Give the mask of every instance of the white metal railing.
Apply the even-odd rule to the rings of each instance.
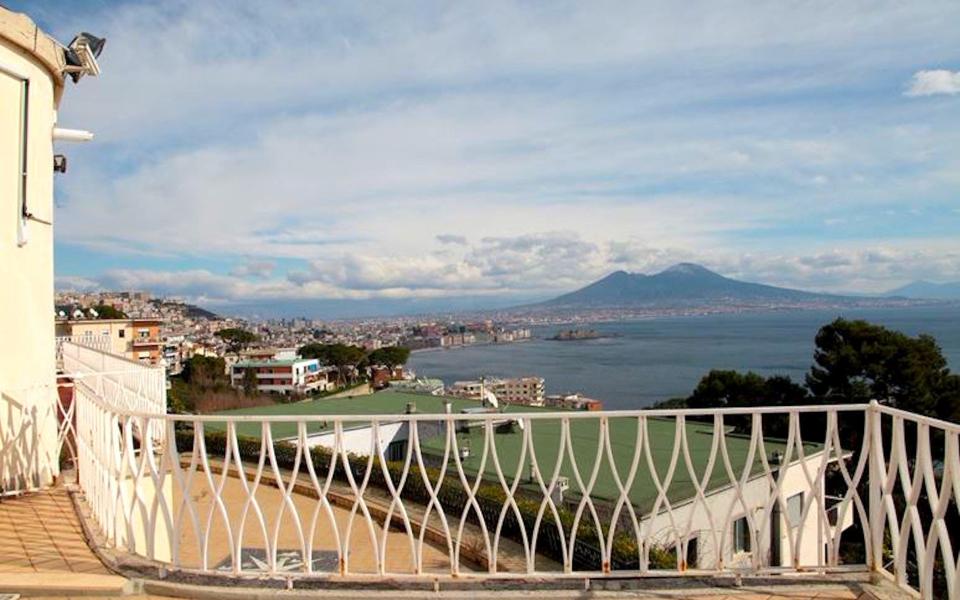
[[[363,577],[554,578],[874,571],[927,598],[958,598],[957,527],[960,490],[959,426],[874,404],[740,409],[456,414],[235,416],[164,415],[135,409],[85,377],[79,380],[74,401],[79,482],[107,544],[159,562],[168,570],[236,577]]]
[[[59,336],[55,339],[56,347],[55,354],[58,366],[62,366],[62,358],[63,344],[66,343],[92,348],[100,351],[109,353],[111,350],[111,339],[107,336],[85,335],[77,336]]]

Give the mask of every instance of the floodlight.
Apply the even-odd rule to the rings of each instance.
[[[106,40],[85,32],[80,32],[69,44],[64,53],[67,65],[63,71],[76,83],[85,75],[98,76],[100,72],[100,68],[96,59],[102,51]]]

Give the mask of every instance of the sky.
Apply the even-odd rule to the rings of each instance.
[[[56,270],[59,289],[143,289],[215,306],[312,306],[335,312],[464,303],[503,305],[567,292],[615,270],[652,273],[680,261],[697,262],[733,278],[829,292],[883,292],[913,280],[960,281],[960,3],[949,2],[389,2],[70,2],[7,2],[66,43],[81,29],[107,38],[99,77],[68,84],[58,124],[95,132],[94,143],[58,146],[69,158],[69,173],[56,176]]]

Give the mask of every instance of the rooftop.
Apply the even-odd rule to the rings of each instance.
[[[418,413],[433,414],[444,414],[446,401],[451,403],[453,412],[458,412],[465,408],[481,406],[479,402],[460,398],[416,393],[395,391],[389,389],[374,394],[320,399],[293,403],[220,411],[218,415],[275,416],[291,416],[291,422],[276,422],[272,424],[272,432],[274,439],[285,439],[297,437],[297,418],[304,415],[401,415],[406,413],[408,403],[414,403]],[[237,435],[260,438],[261,431],[259,423],[237,423]],[[307,423],[307,433],[311,434],[332,430],[332,423],[315,421]],[[225,423],[208,422],[206,427],[217,430],[225,430]]]
[[[294,359],[282,359],[260,360],[242,360],[237,362],[234,366],[243,368],[246,367],[265,367],[288,366],[292,366],[299,363],[316,361],[318,359],[302,358],[296,358]]]
[[[302,415],[403,415],[411,403],[419,414],[443,414],[448,402],[454,414],[483,406],[479,401],[464,398],[388,390],[369,395],[346,397],[223,411],[219,415],[291,416],[291,422],[272,422],[272,434],[275,440],[295,438],[297,434],[296,418]],[[582,475],[585,485],[597,462],[600,419],[572,419],[571,426],[573,454],[577,463],[575,468],[566,452],[560,458],[560,475],[569,479],[571,493],[578,494],[575,471]],[[634,417],[614,417],[609,419],[609,441],[617,474],[622,482],[626,482],[638,443],[638,420]],[[498,428],[494,440],[501,469],[511,483],[518,473],[524,478],[529,477],[530,457],[528,451],[520,464],[525,437],[524,431],[515,426]],[[657,479],[664,480],[673,456],[677,426],[673,418],[648,418],[647,433]],[[561,444],[561,424],[559,419],[537,419],[530,433],[540,472],[547,476],[556,468]],[[703,479],[714,442],[713,423],[689,421],[685,425],[691,460],[697,480]],[[634,504],[643,511],[651,508],[657,496],[657,489],[648,465],[640,460],[629,494]],[[473,474],[479,470],[484,452],[485,432],[477,420],[477,425],[457,434],[457,446],[470,448],[470,455],[463,460],[464,470]],[[619,493],[605,449],[601,448],[599,471],[591,497],[615,501]],[[696,494],[694,480],[683,461],[679,461],[670,483],[668,498],[674,503],[693,498]],[[736,473],[744,468],[750,448],[750,438],[733,432],[728,427],[725,437],[728,455]],[[717,460],[713,466],[706,489],[713,490],[731,484],[721,460]],[[506,415],[575,413],[551,408],[504,405]],[[421,444],[425,454],[432,454],[439,460],[445,448],[445,437],[435,436],[422,439]],[[262,424],[242,422],[236,425],[238,435],[260,438]],[[765,447],[768,459],[776,452],[786,453],[786,443],[782,440],[766,440]],[[333,422],[315,421],[306,424],[308,435],[332,430]],[[496,479],[496,467],[489,456],[483,468],[488,478]],[[804,454],[814,454],[821,448],[821,444],[805,443]],[[225,423],[207,422],[207,429],[226,430]],[[754,456],[753,470],[759,473],[762,467],[760,456]],[[366,426],[365,422],[356,422],[355,426]]]

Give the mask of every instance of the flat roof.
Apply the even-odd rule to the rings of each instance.
[[[445,402],[451,402],[454,413],[466,408],[482,406],[479,401],[410,392],[401,392],[388,389],[372,394],[327,398],[291,403],[230,410],[215,413],[219,415],[236,415],[291,416],[291,423],[275,422],[272,426],[272,434],[275,440],[295,438],[297,434],[296,418],[303,415],[405,415],[408,402],[415,404],[418,413],[429,414],[443,414],[445,410]],[[237,423],[238,435],[260,438],[261,433],[261,424],[257,423]],[[319,422],[307,424],[309,434],[332,430],[332,424]],[[206,426],[221,431],[225,430],[225,423],[208,422]]]
[[[685,427],[695,478],[689,474],[681,449],[667,495],[671,505],[695,498],[696,492],[693,480],[703,481],[713,442],[713,424],[687,420]],[[588,485],[596,463],[600,419],[571,419],[570,426],[573,455],[584,486]],[[636,449],[638,422],[637,417],[617,417],[608,419],[610,447],[614,465],[622,483],[626,482]],[[561,438],[561,422],[556,419],[532,421],[531,438],[541,476],[548,481],[557,467]],[[647,424],[650,451],[661,486],[665,481],[672,457],[676,434],[676,422],[670,418],[648,417]],[[515,427],[511,432],[495,433],[494,438],[498,460],[509,485],[516,475],[524,442],[524,432]],[[645,454],[640,455],[634,482],[627,491],[633,505],[645,511],[651,509],[658,494]],[[592,497],[615,502],[619,494],[610,461],[603,446]],[[485,434],[481,426],[457,435],[458,446],[469,445],[471,455],[463,461],[465,472],[478,472],[484,452]],[[726,447],[735,476],[739,477],[746,466],[751,438],[727,430],[725,437]],[[705,490],[716,490],[730,484],[719,447]],[[569,493],[581,494],[569,452],[565,450],[559,458],[560,468],[559,475],[569,479]],[[442,456],[446,440],[439,438],[421,440],[424,453]],[[768,461],[774,451],[785,452],[786,444],[781,440],[767,440],[765,444]],[[489,450],[484,471],[488,479],[497,480],[496,468]],[[520,477],[530,478],[531,463],[529,449],[519,469]],[[557,409],[534,409],[530,407],[511,406],[506,412],[557,412]],[[755,476],[761,472],[762,466],[759,456],[755,456],[751,471]],[[817,444],[804,444],[806,455],[814,454],[822,448]],[[536,483],[522,483],[521,487],[539,489]],[[449,469],[455,469],[451,456]],[[795,451],[792,460],[797,458]]]
[[[233,365],[239,367],[259,367],[282,366],[292,366],[298,363],[315,361],[318,359],[302,358],[298,358],[296,359],[246,360],[239,361]]]
[[[322,399],[304,402],[224,411],[216,414],[231,415],[289,415],[293,419],[301,415],[400,415],[405,413],[407,404],[413,402],[420,414],[444,414],[446,402],[450,402],[454,413],[483,406],[479,401],[461,398],[388,390],[369,395]],[[583,483],[587,485],[596,462],[600,420],[590,418],[570,420],[570,430],[573,452]],[[625,484],[636,449],[638,419],[634,417],[615,417],[608,419],[611,452],[617,473]],[[557,466],[561,435],[561,425],[558,419],[534,420],[530,433],[540,472],[546,480]],[[515,426],[511,432],[500,427],[494,438],[498,460],[509,485],[519,470],[521,477],[528,478],[530,471],[529,451],[518,466],[525,433]],[[673,455],[676,426],[674,419],[649,417],[647,423],[650,451],[658,477],[663,484]],[[686,421],[686,434],[696,478],[703,479],[713,443],[713,423]],[[628,492],[633,505],[643,511],[650,510],[658,494],[645,455],[641,453],[634,481]],[[483,427],[474,427],[465,432],[457,432],[458,447],[469,446],[471,455],[463,460],[464,470],[470,474],[477,474],[484,452],[485,435]],[[681,452],[669,487],[668,498],[673,505],[692,499],[696,489]],[[620,496],[606,450],[602,448],[596,482],[592,492],[594,498],[614,501]],[[746,465],[750,444],[749,437],[728,431],[725,436],[727,450],[735,476],[739,477]],[[730,484],[719,449],[706,488],[715,490]],[[580,493],[569,454],[566,450],[560,458],[560,476],[569,478],[569,492]],[[296,421],[272,423],[274,440],[294,438],[297,434]],[[420,439],[424,454],[442,456],[445,444],[444,437]],[[505,405],[505,414],[563,412],[555,408]],[[255,423],[237,423],[237,434],[259,438],[262,425]],[[785,452],[786,442],[772,439],[765,442],[768,461],[774,451]],[[496,480],[496,468],[489,450],[484,470],[487,479]],[[307,434],[332,430],[332,423],[309,423]],[[823,448],[820,444],[804,444],[804,452],[809,456]],[[755,477],[761,470],[760,456],[755,456],[751,470]],[[207,428],[224,431],[224,423],[206,423]],[[452,455],[448,467],[448,474],[456,475]],[[538,489],[535,483],[522,483],[521,488]],[[416,468],[415,457],[410,468]]]

